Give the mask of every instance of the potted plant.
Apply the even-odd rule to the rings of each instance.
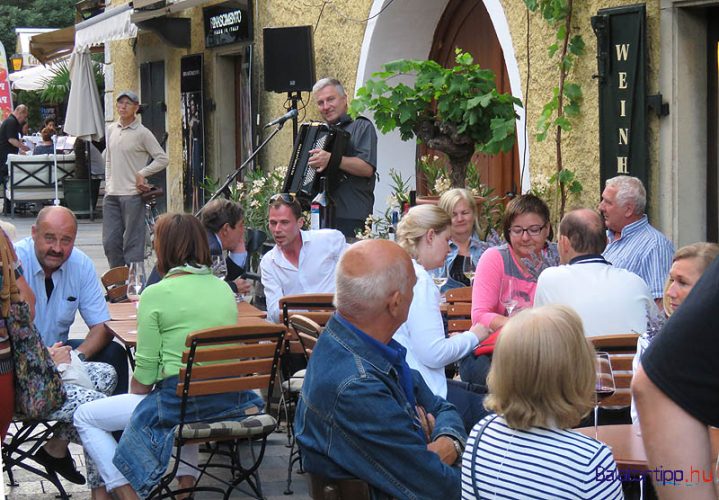
[[[522,103],[511,94],[497,92],[494,73],[475,64],[471,55],[457,48],[456,53],[456,66],[446,69],[433,60],[398,60],[384,65],[384,71],[374,73],[364,86],[359,88],[351,106],[351,114],[356,115],[367,108],[374,113],[374,121],[383,134],[398,128],[403,141],[416,137],[430,148],[446,154],[450,165],[450,179],[452,187],[464,187],[468,166],[475,150],[491,155],[510,150],[514,146],[516,114],[514,106]],[[390,81],[401,75],[415,75],[415,80],[412,86],[399,82],[391,85]]]

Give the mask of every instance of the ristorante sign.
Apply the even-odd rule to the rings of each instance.
[[[249,10],[244,2],[231,1],[203,9],[205,29],[205,44],[208,48],[251,40],[252,35],[251,24],[251,16]]]
[[[600,137],[600,173],[602,187],[606,179],[622,174],[626,174],[638,177],[647,185],[648,179],[647,122],[645,5],[601,9],[592,19],[592,25],[597,37],[598,62]]]

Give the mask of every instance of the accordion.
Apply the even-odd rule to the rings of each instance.
[[[283,193],[293,193],[298,197],[311,200],[320,192],[322,177],[326,178],[325,186],[328,193],[332,193],[342,180],[343,175],[339,168],[340,163],[350,136],[348,132],[321,122],[301,123],[297,137],[294,144],[293,153],[287,171],[283,187]],[[309,150],[320,149],[330,152],[331,156],[327,167],[320,175],[308,163],[310,157]]]

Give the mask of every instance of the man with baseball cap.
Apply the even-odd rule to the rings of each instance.
[[[145,230],[143,223],[144,204],[141,198],[141,194],[151,189],[145,178],[167,168],[169,158],[152,133],[142,125],[136,114],[139,108],[139,99],[136,93],[128,90],[120,92],[116,101],[116,106],[119,120],[108,127],[106,137],[105,163],[106,185],[103,212],[103,245],[105,254],[111,268],[125,265],[135,261],[144,261]]]

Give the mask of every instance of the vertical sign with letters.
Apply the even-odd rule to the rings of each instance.
[[[637,176],[647,186],[649,169],[647,145],[646,52],[646,17],[645,4],[624,7],[601,9],[592,19],[592,26],[597,37],[599,95],[600,178],[602,187],[606,179],[622,174]]]

